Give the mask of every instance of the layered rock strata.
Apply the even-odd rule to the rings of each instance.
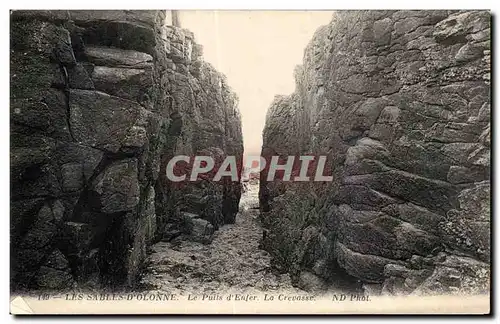
[[[11,13],[10,93],[11,139],[11,289],[58,289],[74,287],[136,286],[148,245],[159,240],[168,240],[178,236],[209,241],[211,232],[223,224],[234,221],[240,196],[240,184],[231,182],[211,183],[201,180],[196,183],[185,183],[179,190],[165,176],[166,163],[172,156],[180,154],[191,156],[202,153],[241,156],[243,151],[240,119],[236,97],[227,84],[226,78],[201,59],[202,47],[195,43],[193,33],[172,25],[173,12],[161,11],[15,11]]]
[[[313,154],[327,156],[334,178],[332,182],[304,183],[267,182],[265,172],[261,176],[260,199],[262,219],[267,231],[262,244],[273,254],[276,265],[293,274],[295,284],[325,288],[335,285],[375,293],[399,294],[422,293],[481,293],[489,291],[490,226],[490,12],[481,11],[338,11],[331,22],[317,31],[305,51],[303,64],[295,70],[296,91],[288,96],[277,96],[269,109],[263,136],[263,156]]]

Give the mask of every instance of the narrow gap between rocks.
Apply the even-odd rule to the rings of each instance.
[[[183,295],[190,293],[198,294],[217,293],[228,291],[240,291],[251,292],[274,291],[301,292],[292,286],[289,274],[281,274],[272,267],[270,254],[260,248],[263,230],[259,222],[258,195],[259,185],[257,181],[252,180],[244,185],[244,189],[240,202],[240,209],[234,224],[223,225],[219,230],[215,232],[213,241],[209,244],[205,244],[186,240],[180,237],[168,242],[160,242],[152,246],[145,272],[141,282],[143,288],[147,290],[172,293]]]

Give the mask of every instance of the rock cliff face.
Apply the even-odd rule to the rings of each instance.
[[[290,96],[278,96],[270,107],[263,136],[263,156],[307,154],[328,155],[334,178],[330,183],[301,183],[265,182],[265,173],[261,175],[260,199],[262,219],[267,230],[262,245],[273,254],[277,265],[292,273],[296,284],[320,289],[343,283],[350,289],[361,289],[373,293],[401,294],[418,293],[476,293],[489,291],[490,226],[490,13],[482,11],[340,11],[334,15],[331,23],[319,29],[305,51],[304,64],[296,69],[296,91]]]
[[[165,177],[165,165],[172,156],[180,154],[191,156],[201,153],[223,156],[229,154],[241,157],[243,151],[240,119],[236,97],[230,90],[224,77],[201,59],[201,47],[194,42],[193,34],[187,30],[172,26],[172,13],[164,11],[14,11],[11,15],[11,108],[11,280],[13,289],[34,288],[52,289],[70,287],[134,286],[137,282],[148,244],[160,240],[168,240],[181,235],[188,239],[210,240],[211,233],[220,225],[234,221],[240,196],[240,185],[236,183],[206,183],[202,181],[177,188]]]

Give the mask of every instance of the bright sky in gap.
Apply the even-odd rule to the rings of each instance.
[[[260,155],[266,112],[275,95],[280,94],[291,94],[295,88],[293,72],[296,65],[302,64],[304,50],[316,30],[331,21],[333,11],[179,11],[181,27],[189,29],[194,33],[196,42],[203,45],[203,59],[210,63],[219,71],[225,74],[231,87],[239,97],[239,107],[242,116],[242,120],[245,155]]]

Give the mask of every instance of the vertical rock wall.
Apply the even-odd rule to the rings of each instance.
[[[235,95],[230,90],[224,77],[201,59],[201,46],[197,45],[191,32],[171,25],[172,12],[162,11],[14,11],[11,15],[11,108],[11,280],[13,289],[33,288],[54,289],[74,286],[91,287],[136,285],[149,243],[181,235],[192,238],[194,229],[186,225],[185,213],[190,212],[189,221],[202,226],[216,228],[224,223],[233,221],[238,208],[240,188],[238,183],[206,184],[185,184],[183,193],[177,192],[165,178],[165,166],[171,156],[178,154],[193,155],[205,150],[222,155],[231,154],[241,157],[243,151],[240,118]],[[197,196],[185,199],[187,190],[195,191]],[[213,210],[208,210],[206,201],[210,201]]]
[[[296,284],[320,288],[345,283],[353,289],[360,289],[361,283],[368,292],[396,294],[425,293],[486,292],[489,288],[490,227],[490,13],[482,11],[338,11],[328,25],[321,27],[305,50],[304,64],[296,69],[296,90],[291,96],[277,96],[269,110],[263,137],[263,155],[323,154],[328,156],[334,176],[332,183],[294,183],[266,182],[263,174],[260,191],[261,215],[267,230],[263,244],[273,255],[277,264],[293,274]]]

